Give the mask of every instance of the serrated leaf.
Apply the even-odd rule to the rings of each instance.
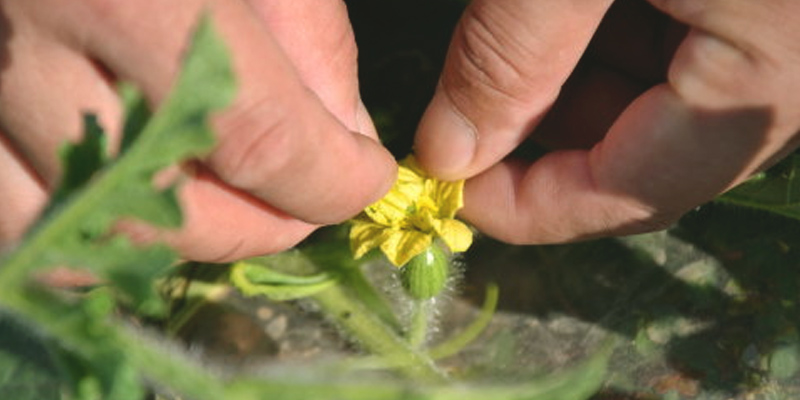
[[[134,217],[148,222],[154,225],[166,228],[178,228],[182,221],[182,215],[174,187],[171,187],[156,193],[150,186],[151,181],[147,175],[142,175],[132,179],[138,182],[129,181],[130,184],[123,189],[124,197],[112,197],[104,206],[114,210],[117,215]]]
[[[66,144],[60,149],[59,154],[64,169],[58,189],[54,193],[40,220],[45,222],[51,214],[55,212],[58,207],[67,201],[69,196],[83,188],[91,181],[97,171],[101,170],[108,161],[106,137],[102,128],[98,123],[96,116],[92,114],[86,114],[83,119],[84,125],[84,132],[82,140],[75,144]]]
[[[61,158],[65,168],[61,179],[60,188],[56,195],[76,191],[88,183],[96,171],[100,170],[108,160],[106,136],[95,115],[91,114],[86,114],[83,119],[84,123],[84,135],[82,141],[76,145],[67,145],[62,149]]]
[[[213,136],[207,119],[210,114],[224,106],[232,97],[234,81],[225,46],[213,32],[208,21],[204,20],[198,28],[186,59],[183,70],[174,89],[157,113],[150,118],[135,143],[130,143],[125,153],[87,188],[72,183],[84,182],[103,165],[98,151],[102,130],[89,118],[84,141],[67,149],[65,171],[76,171],[57,192],[65,194],[53,199],[49,208],[60,212],[48,215],[30,235],[37,233],[46,226],[46,231],[27,244],[42,253],[53,252],[75,259],[81,259],[80,252],[97,252],[95,246],[81,246],[89,239],[101,237],[119,217],[137,217],[158,225],[173,227],[179,225],[181,218],[174,190],[157,190],[152,185],[152,175],[168,166],[208,151],[213,143]],[[130,102],[134,108],[142,106],[134,94]],[[127,256],[108,254],[108,261]],[[41,264],[43,257],[33,257]],[[127,127],[138,126],[140,120]],[[68,156],[88,154],[88,157]]]
[[[235,84],[233,73],[228,62],[230,58],[226,47],[213,31],[208,21],[203,21],[197,28],[180,76],[170,95],[146,126],[137,142],[137,153],[131,157],[142,171],[153,172],[181,160],[206,154],[213,143],[213,135],[207,120],[209,114],[229,104],[233,97]]]
[[[209,151],[215,140],[208,119],[209,115],[227,105],[232,99],[234,91],[234,76],[228,61],[230,57],[225,46],[213,31],[208,21],[204,21],[197,28],[180,76],[173,90],[156,114],[149,119],[135,144],[126,144],[126,153],[119,170],[126,171],[126,180],[116,185],[118,202],[110,206],[119,214],[134,216],[161,226],[176,227],[181,222],[174,191],[164,190],[154,197],[151,182],[151,175],[168,166],[184,160],[203,155]],[[144,104],[142,99],[130,101],[134,111],[141,112]],[[139,122],[133,121],[127,129],[133,129]],[[126,133],[127,138],[133,133]]]
[[[132,85],[127,83],[123,83],[118,87],[118,92],[122,101],[125,118],[119,152],[121,156],[127,151],[136,140],[151,118],[151,111],[145,99],[139,90]]]
[[[163,246],[136,247],[124,238],[115,237],[109,228],[121,217],[138,217],[156,224],[175,226],[181,221],[173,189],[157,190],[152,186],[153,175],[165,167],[208,152],[214,142],[207,116],[229,103],[233,92],[233,75],[225,46],[213,31],[208,18],[204,18],[198,27],[178,81],[167,99],[153,116],[148,118],[143,100],[135,95],[126,100],[128,113],[138,113],[125,123],[126,138],[118,159],[108,164],[103,157],[102,131],[93,119],[89,119],[83,141],[64,150],[66,176],[48,208],[50,212],[29,232],[25,241],[5,259],[0,267],[0,306],[24,315],[69,350],[74,362],[70,371],[74,373],[74,394],[79,399],[101,398],[138,400],[144,397],[141,365],[131,363],[131,350],[124,347],[119,328],[109,313],[114,307],[114,299],[124,299],[140,311],[150,313],[160,311],[161,303],[153,288],[153,279],[176,259],[175,253]],[[30,283],[31,272],[54,265],[80,266],[91,269],[110,285],[80,301],[65,302],[63,298]],[[138,135],[133,130],[144,128]]]

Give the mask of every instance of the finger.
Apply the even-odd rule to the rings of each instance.
[[[116,143],[119,130],[120,109],[116,94],[104,72],[79,49],[54,38],[53,33],[40,26],[26,14],[32,2],[3,2],[2,10],[8,23],[7,28],[9,36],[2,51],[3,71],[0,75],[0,119],[10,142],[47,186],[52,189],[60,173],[58,151],[65,141],[77,141],[82,135],[83,113],[97,113],[102,124],[109,132],[111,144]]]
[[[611,234],[625,234],[663,228],[693,206],[708,200],[741,178],[742,171],[762,143],[763,135],[770,122],[768,113],[759,108],[724,111],[714,111],[688,106],[670,87],[660,86],[649,91],[630,106],[616,122],[602,142],[590,150],[557,151],[547,155],[530,166],[503,162],[468,182],[463,216],[489,235],[516,243],[543,243],[576,240]]]
[[[22,160],[19,154],[14,150],[4,134],[0,131],[0,184],[0,202],[4,211],[0,215],[0,252],[18,241],[36,217],[45,203],[47,194],[42,184],[38,181],[35,173]]]
[[[278,0],[248,0],[251,5],[265,22],[270,32],[291,62],[304,84],[315,93],[326,108],[350,130],[362,133],[377,139],[377,133],[361,100],[358,88],[357,61],[357,50],[352,29],[344,2],[340,0],[300,0],[289,2]]]
[[[773,28],[791,8],[756,7],[752,10],[728,10],[723,6],[708,15],[729,15],[728,22],[737,29],[687,17],[686,22],[697,24],[681,44],[670,67],[668,83],[651,89],[632,103],[615,122],[603,140],[589,151],[553,152],[531,166],[502,164],[469,182],[464,215],[490,234],[515,242],[548,242],[579,239],[608,234],[634,233],[664,227],[688,210],[736,184],[796,148],[800,119],[799,78],[792,72],[799,50],[781,35],[790,34],[799,37],[798,32],[777,32]],[[691,2],[684,2],[691,16],[702,14]],[[768,9],[775,13],[771,18],[760,13]],[[668,3],[676,7],[681,1]]]
[[[653,86],[665,81],[668,67],[678,45],[685,35],[685,26],[661,13],[646,2],[632,1],[617,1],[610,7],[581,60],[562,88],[559,98],[529,138],[549,149],[588,149],[601,140],[621,112],[637,97]]]
[[[183,254],[192,254],[194,259],[218,262],[228,262],[258,255],[274,253],[292,247],[318,227],[290,216],[253,197],[220,183],[213,175],[200,170],[193,175],[193,179],[181,187],[182,209],[185,218],[183,227],[176,233],[171,233],[166,236],[167,241]],[[221,236],[219,232],[228,232]]]
[[[800,34],[800,27],[790,22],[792,13],[800,12],[800,3],[789,0],[780,0],[765,4],[742,1],[729,2],[716,0],[704,2],[652,0],[650,2],[669,15],[688,24],[692,29],[690,36],[682,43],[670,67],[669,80],[680,94],[697,103],[736,106],[757,102],[770,104],[782,101],[792,104],[797,101],[797,95],[784,85],[794,84],[796,74],[792,67],[800,57],[800,50],[797,45]],[[786,112],[792,107],[778,107],[779,111]]]
[[[579,66],[564,86],[557,100],[531,135],[529,139],[550,150],[563,149],[589,149],[603,138],[618,116],[634,99],[642,94],[648,87],[613,68],[609,68],[602,64],[589,64]]]
[[[229,262],[255,256],[274,253],[292,247],[318,227],[292,217],[256,199],[221,182],[214,175],[197,163],[191,163],[182,171],[190,177],[179,188],[183,221],[179,231],[158,230],[149,225],[134,221],[123,221],[117,227],[139,242],[165,241],[181,254],[196,261],[211,262]]]
[[[210,1],[213,19],[231,49],[238,82],[237,98],[234,105],[216,119],[214,123],[219,140],[217,148],[206,160],[207,164],[221,180],[289,214],[312,223],[339,222],[357,213],[366,205],[380,197],[391,185],[396,167],[391,155],[374,140],[349,131],[326,110],[318,98],[300,80],[297,73],[263,24],[243,1]],[[109,8],[98,2],[89,12],[100,24],[84,29],[85,45],[119,75],[142,85],[146,94],[156,103],[164,96],[177,68],[177,61],[188,32],[200,11],[201,3],[183,4],[179,8],[167,3],[153,1],[141,8],[142,2],[119,4]],[[130,35],[137,30],[144,30],[148,35]],[[123,38],[124,46],[118,42],[107,38]]]
[[[469,177],[492,165],[511,151],[527,136],[556,98],[562,85],[580,57],[611,1],[557,1],[533,2],[522,0],[476,0],[468,6],[455,32],[437,90],[420,123],[416,136],[415,151],[422,165],[432,173],[446,179]]]

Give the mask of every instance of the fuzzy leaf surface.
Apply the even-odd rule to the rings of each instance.
[[[87,116],[83,141],[66,146],[62,152],[64,176],[43,217],[27,234],[23,243],[3,258],[0,267],[0,308],[19,316],[65,351],[60,364],[68,371],[67,385],[73,399],[99,399],[140,400],[146,395],[141,376],[148,376],[147,366],[136,363],[136,353],[144,350],[126,345],[123,325],[112,312],[120,300],[141,314],[159,314],[164,308],[154,289],[154,279],[176,261],[175,252],[162,245],[142,246],[114,233],[111,228],[120,218],[138,218],[157,226],[178,227],[182,221],[174,188],[158,189],[153,186],[153,175],[167,167],[206,154],[215,141],[208,121],[210,115],[228,104],[234,94],[234,78],[225,45],[213,30],[208,19],[203,19],[195,32],[180,75],[169,96],[151,116],[142,97],[128,87],[122,94],[127,113],[121,150],[116,160],[107,159],[103,131],[92,116]],[[80,267],[93,271],[105,285],[99,290],[83,296],[63,296],[34,284],[33,272],[56,266]],[[20,364],[13,358],[4,361]]]

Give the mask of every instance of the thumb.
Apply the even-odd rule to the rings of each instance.
[[[415,142],[415,151],[421,164],[433,174],[445,179],[459,179],[473,176],[499,161],[525,139],[557,97],[561,87],[574,67],[612,1],[548,0],[533,2],[525,0],[475,0],[468,6],[455,31],[436,92],[419,125]]]

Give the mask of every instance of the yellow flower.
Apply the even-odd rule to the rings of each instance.
[[[392,264],[399,267],[431,246],[435,238],[440,238],[452,252],[463,252],[472,244],[472,231],[463,223],[454,218],[456,213],[463,205],[463,189],[464,181],[450,182],[440,181],[427,175],[417,164],[412,155],[400,162],[397,181],[389,193],[382,199],[367,207],[362,214],[352,220],[353,224],[350,233],[350,243],[355,258],[359,258],[374,248],[380,248]]]

